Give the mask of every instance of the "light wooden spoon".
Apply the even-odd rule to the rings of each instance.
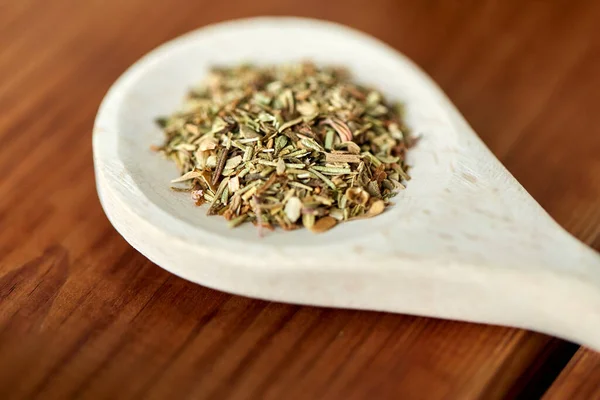
[[[559,336],[600,350],[600,257],[558,226],[494,157],[439,88],[409,60],[375,39],[348,28],[331,23],[295,18],[259,18],[222,23],[193,32],[158,48],[134,65],[116,82],[103,101],[96,120],[93,142],[97,188],[104,210],[115,227],[130,244],[155,263],[181,277],[217,289],[258,298],[302,304],[387,311],[520,327]],[[358,80],[382,89],[388,97],[406,102],[409,126],[423,138],[410,153],[413,178],[383,216],[344,224],[318,236],[307,231],[275,232],[261,239],[251,225],[230,230],[222,218],[205,216],[205,209],[195,207],[187,195],[169,191],[169,181],[178,175],[174,165],[148,150],[151,144],[161,144],[162,137],[152,120],[175,110],[190,85],[201,80],[210,66],[248,61],[257,63],[277,63],[305,60],[348,66]]]

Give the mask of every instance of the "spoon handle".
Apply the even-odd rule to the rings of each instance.
[[[590,248],[572,238],[572,246],[565,242],[564,248],[565,258],[570,257],[570,262],[557,269],[555,264],[534,268],[516,268],[512,270],[487,270],[488,275],[478,290],[489,289],[489,293],[479,299],[483,302],[475,308],[481,308],[481,317],[488,323],[520,327],[560,337],[592,348],[600,352],[600,255]]]

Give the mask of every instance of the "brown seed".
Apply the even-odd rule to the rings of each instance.
[[[386,206],[384,201],[382,200],[376,200],[371,206],[367,214],[370,217],[375,216],[380,214],[384,211]]]
[[[313,233],[322,233],[327,231],[334,227],[337,223],[337,221],[334,217],[326,216],[319,219],[314,223],[310,229]]]
[[[229,221],[230,220],[231,220],[234,214],[233,213],[230,209],[228,209],[222,214],[225,219]]]

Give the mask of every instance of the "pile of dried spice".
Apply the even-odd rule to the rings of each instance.
[[[156,120],[166,135],[165,143],[155,149],[176,163],[182,175],[171,182],[187,186],[172,189],[191,192],[192,199],[198,206],[208,202],[208,215],[222,215],[233,228],[248,220],[261,228],[271,229],[278,226],[288,231],[303,226],[314,232],[323,232],[344,221],[375,216],[383,212],[389,201],[409,178],[404,155],[413,142],[401,117],[401,106],[387,104],[380,92],[351,82],[348,71],[338,68],[319,68],[310,63],[292,65],[263,67],[244,65],[232,68],[213,68],[203,85],[189,92],[182,110],[171,116]]]

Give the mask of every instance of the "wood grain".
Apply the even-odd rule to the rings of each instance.
[[[600,398],[600,354],[583,349],[576,353],[576,354],[552,386],[545,395],[543,400],[560,400],[564,399],[575,400],[584,400]]]
[[[595,107],[600,103],[600,36],[596,31],[600,3],[591,1],[370,1],[321,2],[316,0],[285,2],[274,0],[213,2],[118,0],[23,0],[0,2],[0,284],[0,392],[3,398],[167,398],[319,398],[490,399],[512,397],[532,390],[536,368],[566,344],[543,335],[519,330],[398,315],[282,305],[227,295],[183,281],[152,264],[130,247],[108,223],[97,200],[92,169],[91,130],[96,109],[110,84],[141,55],[168,39],[211,22],[254,15],[299,15],[333,20],[361,29],[389,43],[419,63],[444,89],[496,155],[560,224],[596,249],[600,248],[600,128]]]

